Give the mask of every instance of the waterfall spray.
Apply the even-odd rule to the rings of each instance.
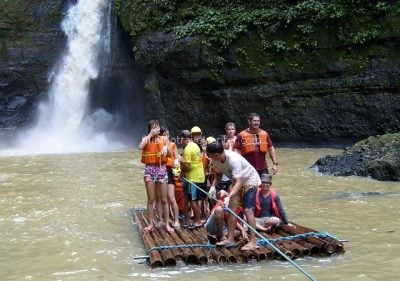
[[[58,153],[92,151],[102,151],[123,149],[123,145],[115,141],[111,141],[107,132],[107,127],[113,123],[113,116],[102,110],[90,114],[88,107],[90,81],[98,77],[100,67],[107,65],[107,57],[110,53],[110,25],[109,21],[111,5],[110,0],[79,0],[76,4],[70,7],[66,16],[62,23],[62,28],[67,37],[67,48],[62,58],[51,77],[50,86],[47,100],[42,102],[38,108],[38,119],[35,126],[21,135],[17,144],[18,149],[38,153]]]

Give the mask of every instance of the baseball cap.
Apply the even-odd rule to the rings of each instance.
[[[213,143],[217,141],[216,140],[214,137],[210,136],[206,138],[207,144]]]
[[[264,183],[272,183],[272,179],[271,175],[267,174],[261,174],[260,179],[261,177],[261,182]]]
[[[191,134],[196,133],[202,133],[201,129],[199,128],[201,127],[195,126],[191,128]]]

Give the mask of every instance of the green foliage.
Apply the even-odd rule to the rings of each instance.
[[[113,5],[118,14],[120,14],[122,6],[120,5],[122,5],[121,1],[122,2],[121,0],[113,0]]]
[[[383,1],[347,0],[218,0],[211,1],[205,0],[188,0],[184,1],[170,0],[114,0],[115,5],[119,8],[121,13],[133,15],[130,21],[131,33],[135,38],[151,31],[173,32],[177,40],[187,36],[200,36],[203,45],[221,54],[231,46],[239,41],[241,37],[250,32],[258,35],[257,41],[252,42],[260,47],[260,51],[273,56],[276,60],[291,54],[302,55],[321,48],[362,44],[379,37],[384,31],[384,18],[394,10],[399,10],[398,1],[389,0]],[[246,47],[238,46],[242,49],[238,55],[243,58],[250,56]],[[121,2],[126,4],[121,8]]]

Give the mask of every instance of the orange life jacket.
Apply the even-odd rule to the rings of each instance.
[[[276,192],[271,186],[269,189],[270,193],[272,210],[275,216],[281,219],[282,221],[282,219],[281,215],[277,206],[276,199]],[[256,197],[256,202],[255,211],[254,213],[255,217],[259,217],[262,211],[260,199],[260,188],[257,188]]]
[[[169,145],[170,155],[171,156],[167,157],[167,161],[166,165],[168,168],[172,168],[174,164],[175,156],[174,151],[175,153],[176,145],[174,142],[170,142]]]
[[[268,140],[269,136],[267,132],[263,130],[260,129],[258,133],[255,134],[258,136],[258,143],[255,142],[254,138],[254,134],[253,134],[247,129],[240,132],[241,140],[241,154],[244,155],[254,152],[256,149],[256,145],[259,145],[259,151],[262,153],[266,153],[268,150]]]
[[[162,154],[161,152],[164,145],[166,145],[166,141],[165,137],[161,136],[160,136],[152,140],[150,140],[143,149],[142,151],[141,162],[145,164],[154,165],[158,165],[167,163],[167,156],[163,155]]]
[[[183,184],[182,180],[180,176],[174,176],[175,188],[175,198],[180,212],[183,212],[184,210],[185,202],[183,190]]]

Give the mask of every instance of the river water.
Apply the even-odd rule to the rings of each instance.
[[[141,175],[143,168],[139,160],[139,152],[135,151],[101,153],[16,156],[0,157],[0,280],[210,280],[308,280],[304,274],[285,261],[254,262],[245,264],[194,266],[179,265],[175,267],[153,269],[134,258],[146,254],[137,227],[133,222],[130,210],[134,207],[145,207],[146,197]],[[295,260],[297,264],[317,280],[399,280],[400,250],[400,182],[380,182],[366,178],[322,176],[309,168],[319,157],[340,152],[336,149],[277,148],[280,172],[273,180],[273,184],[280,194],[290,220],[318,231],[327,231],[341,239],[349,240],[345,244],[346,252],[342,255],[327,257],[308,257]],[[380,192],[380,195],[368,195],[363,192]]]

